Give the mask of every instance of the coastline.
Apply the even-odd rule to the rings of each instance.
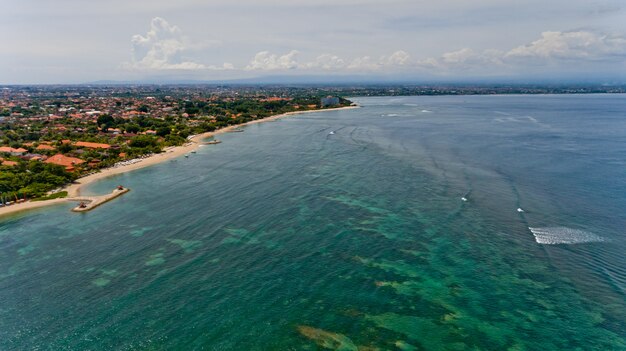
[[[74,198],[81,196],[81,189],[85,186],[105,178],[158,164],[165,161],[180,157],[197,149],[201,144],[203,140],[220,134],[227,133],[239,128],[249,125],[273,121],[290,116],[311,113],[331,111],[360,108],[358,105],[316,110],[298,111],[289,112],[260,119],[251,121],[241,124],[233,125],[213,131],[191,136],[186,144],[179,146],[167,148],[161,153],[152,155],[143,159],[139,159],[134,163],[101,169],[99,172],[82,177],[60,189],[68,192],[67,198],[63,198],[33,202],[29,201],[0,208],[0,217],[16,213],[72,201],[76,201]]]

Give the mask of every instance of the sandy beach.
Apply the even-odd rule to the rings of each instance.
[[[73,183],[66,186],[61,190],[69,192],[67,198],[47,200],[34,202],[30,201],[0,208],[0,217],[11,214],[43,207],[56,204],[64,203],[70,201],[79,201],[73,198],[81,196],[81,189],[85,186],[99,180],[115,175],[151,166],[172,159],[185,155],[195,150],[201,145],[203,140],[221,134],[231,132],[234,130],[248,125],[273,121],[285,117],[303,114],[338,110],[360,108],[358,106],[343,107],[319,110],[297,111],[271,116],[266,118],[252,121],[243,124],[233,125],[211,132],[204,133],[192,136],[187,143],[181,146],[166,148],[162,153],[151,155],[147,157],[139,159],[121,162],[112,167],[102,169],[98,172],[78,179]]]

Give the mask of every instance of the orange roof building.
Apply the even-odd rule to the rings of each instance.
[[[29,151],[23,148],[15,148],[4,146],[2,147],[0,147],[0,152],[11,153],[24,153]]]
[[[38,146],[37,146],[36,150],[54,150],[55,148],[49,145],[41,144]]]
[[[5,160],[6,161],[2,161],[2,165],[7,166],[17,166],[18,164],[18,162]]]
[[[83,147],[95,149],[107,149],[111,148],[111,145],[107,144],[99,143],[86,142],[80,141],[75,143],[75,146],[79,147]]]
[[[58,165],[63,166],[65,167],[67,171],[73,171],[75,165],[79,165],[83,163],[84,163],[84,161],[78,158],[71,157],[65,156],[61,154],[57,154],[55,155],[50,157],[45,161],[43,162],[48,163],[50,163]]]

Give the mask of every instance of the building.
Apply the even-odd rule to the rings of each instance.
[[[28,151],[29,150],[27,150],[23,148],[15,148],[4,146],[2,147],[0,147],[0,152],[4,153],[8,153],[15,156],[20,155]]]
[[[75,166],[84,163],[84,161],[78,158],[71,157],[65,156],[61,154],[57,154],[52,156],[43,162],[59,165],[65,167],[66,171],[71,172],[75,170]]]
[[[41,144],[37,146],[36,150],[45,150],[43,151],[55,150],[55,148],[49,145],[43,144]]]
[[[90,148],[95,149],[107,149],[111,148],[111,145],[107,144],[100,143],[86,142],[80,141],[75,143],[75,146],[80,147]]]

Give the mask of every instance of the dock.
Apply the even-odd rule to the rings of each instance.
[[[73,212],[86,212],[91,210],[126,193],[131,190],[127,188],[117,188],[110,193],[110,194],[98,196],[87,196],[68,198],[67,201],[80,201],[80,205],[72,209]]]

